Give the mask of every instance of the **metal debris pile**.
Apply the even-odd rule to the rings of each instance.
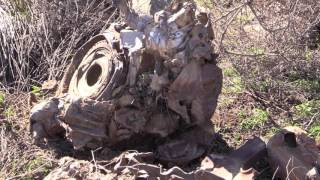
[[[97,176],[106,176],[112,172],[118,175],[128,173],[135,177],[172,179],[176,178],[191,179],[252,179],[257,173],[252,167],[255,162],[266,155],[266,144],[258,138],[248,141],[244,146],[227,156],[211,154],[214,142],[216,138],[211,118],[214,113],[222,85],[222,70],[216,66],[211,41],[214,37],[208,14],[199,11],[193,3],[176,1],[162,8],[154,14],[150,13],[137,13],[129,7],[126,1],[120,0],[114,0],[114,5],[119,8],[124,17],[126,23],[120,24],[111,24],[108,30],[104,33],[95,37],[82,46],[75,55],[62,80],[59,85],[55,96],[34,106],[31,111],[30,124],[34,139],[38,142],[48,139],[63,136],[72,143],[74,149],[95,149],[101,147],[126,150],[133,148],[146,150],[150,153],[127,152],[105,166],[94,166],[88,162],[79,162],[69,159],[65,165],[49,174],[48,179],[58,179],[72,176],[72,172],[87,179],[97,179]],[[168,170],[164,170],[155,163],[164,163],[178,165],[185,165],[203,158],[201,168],[188,173],[176,166]],[[277,152],[273,152],[274,146],[281,149],[282,142],[275,143],[271,140],[267,147],[272,159],[278,159]],[[314,154],[318,161],[310,161],[310,168],[319,171],[313,163],[319,163],[319,154]],[[45,88],[55,88],[56,84],[49,84]],[[35,102],[32,97],[31,104]],[[84,171],[86,175],[80,174]]]
[[[201,165],[193,171],[187,171],[177,166],[166,169],[156,163],[156,156],[153,152],[141,153],[133,151],[128,151],[123,153],[119,156],[107,162],[93,163],[86,161],[80,161],[67,157],[60,160],[60,166],[49,174],[46,178],[47,180],[72,178],[93,179],[171,179],[204,180],[213,180],[228,179],[243,180],[254,179],[260,173],[253,168],[257,161],[263,158],[267,158],[270,165],[274,173],[272,177],[283,179],[299,179],[317,180],[320,178],[319,173],[320,169],[319,164],[319,159],[320,147],[316,145],[314,139],[308,137],[304,131],[295,127],[287,127],[270,139],[267,144],[258,137],[248,140],[243,146],[227,155],[223,155],[214,153],[208,155],[201,161]]]
[[[136,147],[141,145],[156,149],[159,159],[166,162],[186,163],[202,156],[210,148],[213,141],[213,127],[210,119],[215,110],[222,85],[222,71],[215,64],[215,58],[210,44],[211,34],[210,21],[205,13],[198,13],[194,5],[190,3],[184,3],[176,7],[170,7],[155,14],[153,18],[147,15],[140,15],[134,12],[127,6],[126,1],[120,1],[118,5],[125,16],[127,24],[112,24],[104,34],[96,36],[84,45],[75,56],[66,73],[60,85],[56,96],[35,106],[30,113],[31,128],[35,139],[39,140],[64,134],[73,145],[75,149],[88,148],[92,149],[104,146],[124,148]]]

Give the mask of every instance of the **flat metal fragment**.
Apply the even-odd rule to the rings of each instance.
[[[125,48],[131,51],[132,52],[136,50],[140,49],[144,47],[144,36],[142,32],[130,30],[125,29],[120,31],[120,42],[121,48]]]
[[[280,132],[275,135],[268,141],[267,146],[269,158],[268,159],[272,168],[273,168],[275,172],[275,176],[285,179],[288,178],[296,180],[301,179],[306,179],[319,180],[320,178],[319,166],[320,160],[320,150],[317,146],[315,140],[308,136],[305,131],[297,127],[287,127]]]
[[[267,156],[266,151],[266,144],[259,138],[255,137],[249,140],[242,146],[228,155],[210,154],[203,160],[201,164],[201,168],[210,172],[221,178],[228,180],[233,180],[231,179],[240,180],[244,180],[253,179],[258,173],[252,168],[254,164],[258,160],[263,158]]]
[[[54,137],[64,132],[64,130],[61,124],[61,122],[58,116],[63,106],[64,102],[64,101],[58,98],[51,98],[47,101],[45,101],[38,104],[34,106],[30,113],[30,129],[36,142],[40,141],[44,138],[49,137]]]

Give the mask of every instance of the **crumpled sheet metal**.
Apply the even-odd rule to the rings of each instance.
[[[105,174],[101,173],[101,168],[100,166],[96,166],[88,161],[82,160],[77,160],[70,157],[63,157],[63,158],[59,160],[59,167],[58,167],[49,173],[44,179],[45,180],[71,179],[78,179],[95,180],[99,180],[104,179],[106,180],[113,179],[118,175],[110,173]]]
[[[188,58],[192,58],[196,59],[207,58],[207,60],[211,60],[212,47],[211,47],[209,42],[212,37],[212,30],[210,26],[210,21],[204,22],[202,17],[197,20],[196,13],[197,10],[194,4],[185,2],[178,2],[171,4],[171,7],[155,13],[154,17],[150,16],[146,19],[145,15],[140,15],[131,9],[130,9],[125,0],[114,0],[113,2],[115,6],[119,8],[123,14],[129,26],[144,33],[146,37],[146,48],[160,54],[163,57],[173,60],[175,59],[179,61],[189,61]]]
[[[200,166],[202,167],[196,169],[187,171],[177,166],[174,166],[166,169],[159,165],[157,165],[157,154],[150,152],[141,153],[134,151],[127,151],[109,161],[90,163],[87,161],[79,161],[68,158],[64,158],[60,160],[60,167],[50,173],[45,179],[55,179],[65,177],[70,177],[72,173],[77,177],[84,177],[90,179],[99,176],[100,179],[111,178],[116,178],[120,179],[123,177],[130,179],[150,179],[173,180],[181,179],[190,180],[214,180],[231,179],[242,180],[255,179],[256,171],[250,167],[255,162],[256,158],[263,158],[266,152],[265,144],[260,138],[255,138],[248,141],[247,143],[237,150],[226,156],[211,155],[204,159]],[[246,171],[242,169],[246,167]]]
[[[159,166],[153,165],[154,161],[154,153],[139,153],[129,152],[121,155],[115,162],[114,171],[121,174],[128,172],[133,174],[135,180],[140,178],[145,179],[154,179],[171,180],[175,179],[198,180],[219,180],[222,178],[219,178],[213,174],[203,170],[198,170],[190,172],[187,172],[180,168],[176,166],[170,169],[166,170]]]
[[[211,39],[208,17],[207,22],[203,22],[205,18],[195,19],[195,13],[196,9],[192,3],[180,3],[181,8],[176,10],[175,14],[167,10],[161,11],[155,14],[153,23],[146,23],[143,31],[146,37],[146,51],[158,53],[163,60],[158,63],[166,67],[164,71],[154,75],[150,87],[155,91],[160,91],[168,86],[169,90],[167,99],[170,109],[181,115],[186,122],[190,124],[200,124],[210,118],[215,110],[217,102],[217,98],[221,91],[222,81],[222,71],[214,64],[204,62],[213,60],[212,51],[210,44],[210,37]],[[129,10],[125,1],[117,0],[115,2],[127,18],[127,22],[130,26],[135,27],[135,25],[131,19],[139,20],[139,15]],[[170,81],[168,77],[168,69],[175,74],[176,78],[170,85]]]
[[[291,179],[296,180],[301,179],[305,179],[320,180],[320,150],[317,146],[315,140],[308,136],[305,131],[297,127],[288,127],[283,130],[274,136],[268,141],[267,145],[269,160],[269,162],[275,172],[275,176],[284,179]]]
[[[139,15],[127,6],[126,1],[114,2],[126,17],[127,24],[136,30],[130,29],[124,25],[112,24],[106,32],[93,38],[81,47],[74,57],[61,82],[55,99],[50,99],[34,108],[31,114],[31,120],[34,132],[38,139],[64,135],[73,145],[75,149],[89,148],[93,149],[103,146],[115,148],[124,146],[128,147],[133,143],[136,147],[144,144],[145,139],[151,138],[156,142],[162,142],[151,147],[157,152],[157,157],[160,161],[184,164],[200,157],[209,150],[213,140],[213,127],[210,119],[215,110],[222,85],[222,71],[215,64],[215,58],[211,55],[210,36],[208,22],[204,22],[206,18],[196,19],[196,7],[190,3],[182,3],[176,6],[171,6],[162,11],[155,13],[154,17],[147,15]],[[55,109],[48,111],[47,104],[54,104]],[[197,138],[190,138],[197,131]],[[60,103],[57,110],[56,101]],[[143,30],[138,28],[144,26]]]
[[[30,124],[30,129],[32,133],[35,140],[40,140],[44,137],[54,137],[58,134],[59,134],[65,131],[64,130],[58,117],[59,113],[63,107],[63,101],[62,101],[58,98],[50,98],[49,101],[42,102],[34,106],[32,110],[31,109]]]
[[[173,110],[183,117],[188,123],[193,124],[201,124],[210,119],[214,112],[217,104],[217,98],[220,93],[221,89],[222,81],[222,72],[217,66],[210,64],[201,65],[193,61],[185,67],[175,81],[174,81],[169,88],[168,101],[168,106]]]
[[[51,172],[44,178],[45,180],[68,179],[87,179],[91,180],[104,179],[108,180],[111,179],[150,179],[173,180],[181,179],[192,180],[223,180],[213,174],[203,170],[199,170],[187,172],[176,166],[170,169],[166,170],[158,165],[154,165],[154,154],[150,152],[148,153],[126,152],[114,159],[106,165],[103,165],[98,162],[94,164],[87,161],[81,160],[76,160],[72,158],[68,157],[62,158],[59,162],[59,167],[55,169]]]
[[[64,122],[63,124],[66,130],[66,134],[67,138],[71,141],[76,149],[78,149],[88,144],[90,148],[97,148],[103,145],[102,143],[107,141],[107,131],[106,126],[111,123],[108,121],[110,120],[115,107],[111,102],[107,101],[101,101],[103,102],[86,99],[75,98],[70,100],[65,109],[66,109],[63,115]],[[93,140],[97,141],[95,145],[89,144]]]
[[[266,148],[266,144],[258,137],[254,137],[253,139],[249,139],[245,144],[238,149],[232,152],[228,155],[212,154],[208,155],[205,159],[203,159],[201,164],[201,168],[214,174],[223,179],[230,180],[234,179],[235,180],[246,180],[253,179],[257,175],[257,171],[251,167],[259,160],[267,156]]]
[[[184,165],[200,157],[207,151],[211,149],[213,142],[218,138],[212,135],[212,133],[205,130],[201,128],[196,128],[190,131],[186,131],[173,139],[172,140],[158,146],[155,157],[161,162],[166,163],[172,163],[178,165]]]

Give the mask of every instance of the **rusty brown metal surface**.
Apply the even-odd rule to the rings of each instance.
[[[272,137],[267,144],[267,146],[270,164],[275,172],[275,176],[285,179],[287,178],[292,179],[312,179],[316,180],[320,179],[319,165],[320,159],[320,151],[316,144],[315,140],[310,137],[308,137],[306,132],[300,128],[294,127],[288,127],[283,130],[277,134]]]
[[[257,175],[257,171],[252,168],[254,164],[259,160],[267,156],[266,151],[266,145],[259,137],[255,137],[249,140],[242,146],[228,155],[210,154],[202,161],[201,168],[210,172],[221,178],[226,179],[235,179],[242,180],[253,179]]]
[[[214,180],[231,179],[244,180],[253,179],[257,173],[251,166],[259,158],[264,158],[266,151],[265,143],[260,138],[255,138],[250,140],[244,145],[230,154],[225,156],[211,155],[204,159],[201,164],[200,168],[187,171],[177,166],[174,166],[169,168],[165,168],[157,164],[157,154],[152,152],[141,153],[134,151],[127,151],[109,161],[95,164],[96,169],[94,172],[94,164],[87,161],[76,160],[71,158],[64,158],[59,161],[61,165],[47,176],[47,179],[64,178],[72,177],[71,175],[84,177],[90,179],[96,177],[102,178],[147,179],[158,179],[169,180],[176,179],[199,180]],[[173,151],[176,148],[181,151],[181,147],[185,147],[185,145],[179,144],[175,147],[172,147]],[[189,153],[193,148],[189,145]],[[192,136],[197,135],[193,133]]]
[[[179,2],[158,12],[142,15],[131,9],[125,1],[114,1],[115,5],[121,10],[129,27],[119,24],[112,24],[106,32],[93,38],[81,47],[75,55],[60,84],[55,97],[37,105],[33,108],[30,119],[32,123],[32,130],[36,139],[50,138],[63,135],[73,144],[74,149],[108,147],[124,149],[134,147],[145,146],[146,140],[150,138],[150,142],[161,142],[157,144],[151,143],[149,148],[156,152],[158,160],[167,163],[186,164],[204,155],[211,147],[214,140],[214,128],[210,119],[214,112],[217,105],[217,100],[222,88],[222,70],[215,65],[215,58],[212,53],[208,16],[204,13],[197,17],[197,8],[191,3]]]
[[[153,165],[154,159],[154,154],[152,153],[125,152],[110,162],[106,166],[94,164],[87,161],[82,160],[78,160],[68,157],[62,158],[59,162],[59,167],[51,172],[46,176],[45,180],[66,179],[72,178],[81,179],[147,179],[157,179],[170,180],[175,179],[198,180],[220,180],[222,179],[209,172],[201,170],[191,171],[193,172],[187,172],[180,168],[176,166],[169,169],[165,169],[157,165]]]

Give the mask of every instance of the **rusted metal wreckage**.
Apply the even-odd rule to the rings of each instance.
[[[93,38],[81,47],[74,57],[59,85],[56,96],[36,105],[32,108],[30,118],[31,130],[36,141],[64,135],[73,145],[75,149],[106,147],[121,149],[144,147],[154,152],[145,154],[138,153],[124,154],[114,162],[116,172],[128,168],[137,177],[170,179],[177,177],[188,179],[252,179],[257,173],[252,167],[256,160],[266,156],[266,145],[259,137],[248,141],[244,146],[227,156],[210,154],[215,137],[211,117],[215,110],[222,85],[222,73],[220,68],[216,66],[211,41],[214,37],[208,14],[198,10],[194,4],[187,2],[181,2],[157,4],[162,10],[155,13],[138,13],[131,9],[124,0],[114,0],[114,4],[124,16],[126,24],[111,24],[106,32]],[[200,169],[187,173],[177,167],[164,172],[158,166],[152,165],[150,159],[155,159],[159,162],[183,165],[205,156]],[[278,165],[285,162],[278,162],[279,157],[274,147],[284,143],[280,142],[275,145],[272,140],[268,145],[268,150],[271,155],[271,160]],[[312,161],[309,167],[316,172],[313,177],[318,177],[318,167],[314,163],[320,162],[317,154],[318,161]],[[47,179],[54,179],[60,177],[55,170]],[[289,174],[283,173],[282,177]]]
[[[172,7],[156,13],[154,17],[135,13],[127,6],[126,1],[119,1],[117,5],[125,16],[125,20],[129,26],[120,24],[112,24],[106,32],[93,38],[88,42],[77,52],[65,74],[59,87],[56,96],[35,106],[32,110],[30,119],[35,138],[51,137],[64,132],[75,148],[92,147],[105,145],[116,147],[118,143],[123,143],[125,147],[135,140],[133,146],[143,137],[168,138],[173,139],[160,146],[164,160],[173,160],[177,157],[171,157],[172,153],[163,153],[176,145],[180,149],[177,161],[188,161],[201,156],[211,144],[212,140],[210,133],[213,129],[210,119],[216,107],[222,84],[222,71],[215,64],[215,60],[210,43],[212,29],[208,27],[209,22],[203,13],[198,19],[195,15],[196,10],[193,4],[185,3],[179,7]],[[187,138],[198,138],[197,140],[187,140]],[[170,138],[173,133],[178,138]],[[197,133],[202,135],[193,136]]]

